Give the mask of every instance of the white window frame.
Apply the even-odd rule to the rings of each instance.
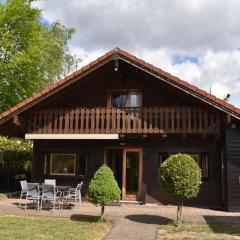
[[[58,153],[51,153],[50,158],[50,175],[66,176],[75,176],[76,174],[76,154],[71,153],[73,154]],[[52,170],[52,159],[53,155],[70,155],[74,156],[74,173],[53,173]]]

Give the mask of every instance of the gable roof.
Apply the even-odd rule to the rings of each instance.
[[[59,91],[65,87],[72,83],[108,62],[112,60],[120,59],[146,72],[179,89],[219,109],[239,119],[240,119],[240,109],[213,95],[175,76],[174,76],[167,72],[150,64],[139,58],[138,58],[119,48],[115,48],[93,61],[87,65],[76,71],[70,75],[49,86],[20,103],[6,111],[0,114],[0,125],[15,115],[20,113],[31,107],[37,103],[45,99],[51,95]]]

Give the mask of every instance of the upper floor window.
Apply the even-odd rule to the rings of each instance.
[[[142,106],[142,94],[138,91],[128,91],[122,90],[124,91],[111,91],[109,95],[108,104],[110,107],[123,108],[125,107],[129,108],[140,107]]]

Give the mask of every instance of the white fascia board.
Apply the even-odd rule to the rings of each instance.
[[[77,139],[84,139],[88,140],[89,139],[96,140],[100,139],[105,140],[103,139],[110,140],[118,140],[119,138],[119,134],[25,134],[25,139],[33,140],[42,139],[68,139],[72,140]]]

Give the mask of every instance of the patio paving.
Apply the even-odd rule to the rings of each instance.
[[[175,219],[176,211],[176,207],[172,206],[132,205],[123,204],[120,206],[107,206],[105,212],[105,217],[113,222],[113,229],[105,236],[104,240],[120,240],[124,239],[145,240],[152,240],[158,238],[158,225],[169,221]],[[71,209],[55,210],[55,212],[47,210],[38,211],[31,209],[25,211],[18,206],[20,201],[17,199],[6,199],[0,202],[0,213],[23,215],[27,216],[32,215],[55,217],[74,219],[85,218],[92,216],[98,216],[100,213],[100,207],[97,207],[87,202],[83,202],[82,207],[76,206]],[[194,223],[202,223],[231,224],[240,226],[240,212],[231,213],[222,211],[217,211],[208,209],[188,207],[184,207],[183,211],[183,216],[184,220]]]

